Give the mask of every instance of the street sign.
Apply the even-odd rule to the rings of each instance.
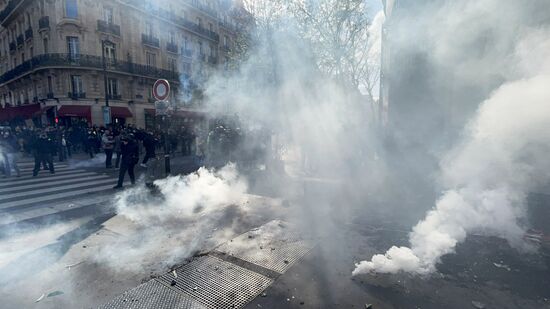
[[[111,108],[106,106],[103,106],[103,113],[104,125],[108,125],[111,124]]]
[[[163,101],[165,100],[169,97],[170,91],[170,85],[168,81],[163,79],[161,79],[156,81],[153,87],[153,95],[157,101]]]
[[[156,101],[155,104],[155,111],[157,116],[165,116],[168,114],[169,104],[168,102],[164,101]]]

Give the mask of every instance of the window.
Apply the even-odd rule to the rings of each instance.
[[[152,53],[146,52],[146,62],[148,67],[156,67],[156,54]]]
[[[71,78],[71,86],[73,97],[78,97],[82,94],[84,93],[83,88],[82,80],[81,76],[77,75],[72,75]]]
[[[77,0],[65,0],[65,17],[70,18],[76,18],[78,17],[78,13]]]
[[[113,97],[118,95],[118,80],[114,78],[109,78],[108,81],[108,96],[109,94],[112,98]]]
[[[48,54],[48,40],[49,39],[45,38],[43,40],[44,54]]]
[[[186,50],[190,50],[189,42],[188,37],[185,37],[184,40],[184,49]]]
[[[50,76],[48,76],[48,92],[49,94],[53,93],[53,88],[52,77]]]
[[[149,36],[149,37],[153,37],[153,26],[151,22],[146,22],[145,25],[145,34]]]
[[[197,25],[202,28],[202,22],[201,18],[197,18]]]
[[[200,55],[204,55],[203,45],[202,41],[199,41],[198,43],[199,49],[199,53]]]
[[[72,60],[76,60],[78,59],[80,54],[79,41],[78,37],[67,37],[67,49],[69,56],[70,59]]]
[[[21,63],[25,62],[25,55],[23,52],[21,55]]]
[[[228,47],[228,37],[226,34],[224,37],[224,42],[223,40],[224,44],[224,47]]]
[[[105,52],[105,57],[108,63],[112,64],[116,62],[116,46],[113,44],[105,44],[104,49],[105,47],[104,54]]]
[[[113,9],[110,7],[105,7],[103,11],[103,13],[104,21],[108,24],[113,24]]]
[[[174,31],[170,31],[169,36],[169,40],[171,44],[177,44],[175,43],[176,39],[176,36]]]
[[[175,58],[169,58],[168,61],[168,69],[173,72],[176,72],[177,70],[177,62]]]
[[[213,32],[213,24],[211,23],[209,23],[209,28],[210,32]]]
[[[182,66],[183,72],[189,75],[191,74],[191,64],[189,63],[184,62]]]
[[[34,49],[32,46],[30,49],[30,58],[33,58],[34,56]]]

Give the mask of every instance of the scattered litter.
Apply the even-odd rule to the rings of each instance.
[[[199,288],[195,286],[193,289],[193,291],[197,291],[198,289]]]
[[[70,204],[69,203],[68,208],[73,208],[74,206],[74,204]]]
[[[249,239],[253,239],[254,237],[254,236],[249,234],[248,237]]]
[[[267,294],[265,292],[261,294],[261,297],[267,297]]]
[[[87,248],[87,246],[85,245],[83,245],[82,248]]]
[[[365,309],[373,309],[373,305],[371,304],[366,304],[365,307]]]
[[[175,278],[177,279],[178,277],[176,270],[173,270],[172,272]]]
[[[53,297],[64,294],[62,291],[55,291],[50,293],[46,296],[49,298],[49,297]]]
[[[502,268],[508,270],[506,271],[511,271],[511,269],[508,265],[497,263],[493,263],[494,266],[498,268]]]
[[[289,298],[285,299],[288,301],[286,302],[290,302],[290,299]]]
[[[300,305],[304,305],[305,303],[306,302],[302,301],[301,300]]]
[[[173,286],[177,285],[177,282],[175,280],[171,280],[171,281],[170,285]]]
[[[65,266],[65,268],[67,268],[69,270],[72,268],[77,266],[85,262],[83,261],[73,264]]]
[[[43,294],[34,302],[37,303],[41,301],[41,300],[45,298],[45,294]]]
[[[485,307],[486,306],[482,303],[478,301],[473,301],[471,302],[474,307],[478,309],[484,309]]]
[[[271,248],[271,251],[275,251],[275,248]]]
[[[284,260],[285,265],[286,264],[289,264],[289,261],[288,260]]]

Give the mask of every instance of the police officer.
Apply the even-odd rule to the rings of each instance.
[[[49,138],[45,132],[40,132],[38,138],[34,142],[33,147],[33,151],[35,162],[33,173],[33,177],[37,176],[40,169],[41,162],[45,161],[48,165],[50,173],[55,174],[52,155],[55,146],[53,141]]]
[[[118,182],[114,189],[118,189],[122,188],[126,172],[128,172],[132,185],[135,184],[135,178],[134,169],[135,165],[139,162],[139,148],[137,142],[133,138],[133,136],[123,136],[121,139],[122,143],[121,146],[121,164],[120,166]]]

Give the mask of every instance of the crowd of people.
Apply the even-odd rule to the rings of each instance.
[[[5,177],[20,176],[20,171],[17,164],[19,156],[34,157],[34,163],[33,176],[37,176],[42,168],[53,174],[55,173],[55,161],[63,162],[78,153],[85,154],[92,159],[99,153],[105,153],[105,169],[119,169],[119,181],[116,188],[121,188],[126,172],[129,176],[131,182],[135,183],[134,167],[139,163],[140,153],[144,153],[140,166],[147,167],[148,162],[156,157],[159,149],[167,149],[171,155],[191,155],[197,153],[196,136],[192,130],[184,127],[177,130],[172,129],[165,133],[149,130],[137,129],[131,125],[102,127],[94,126],[90,127],[85,123],[78,123],[69,127],[45,127],[41,128],[27,127],[4,128],[0,132],[0,171]]]

